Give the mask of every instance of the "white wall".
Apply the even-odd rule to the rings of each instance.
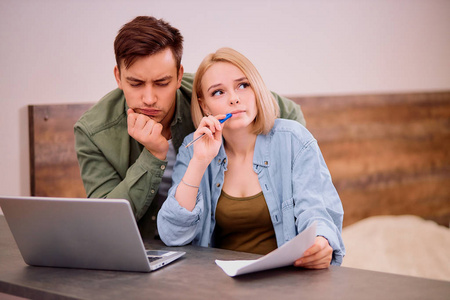
[[[196,0],[192,1],[176,0],[141,1],[111,0],[0,0],[0,99],[2,106],[0,117],[0,195],[29,195],[29,182],[27,104],[94,102],[116,86],[112,72],[114,67],[113,40],[119,28],[137,15],[152,15],[165,19],[180,30],[185,38],[185,52],[183,63],[187,72],[193,72],[204,56],[222,46],[234,47],[250,58],[259,69],[269,88],[281,94],[309,95],[444,90],[450,90],[450,1],[446,0],[296,0],[236,0],[220,1]]]

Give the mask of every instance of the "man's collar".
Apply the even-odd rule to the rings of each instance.
[[[171,127],[176,125],[178,122],[182,123],[182,112],[183,106],[181,102],[183,97],[182,96],[180,89],[177,89],[176,94],[176,104],[174,115],[171,123]]]

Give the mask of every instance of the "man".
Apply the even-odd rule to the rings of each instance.
[[[166,197],[171,184],[172,170],[176,154],[185,136],[195,130],[190,113],[190,103],[193,79],[192,74],[185,74],[181,62],[183,47],[183,38],[178,30],[164,21],[149,17],[141,16],[124,25],[119,32],[114,43],[116,62],[114,74],[119,87],[105,96],[79,119],[74,128],[76,141],[75,146],[85,189],[88,197],[99,198],[116,198],[129,200],[137,221],[143,239],[155,238],[156,230],[156,215]],[[293,119],[305,124],[300,107],[291,101],[275,95],[280,107],[281,117]]]

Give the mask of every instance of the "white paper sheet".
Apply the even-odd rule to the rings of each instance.
[[[305,251],[314,244],[316,233],[316,221],[314,223],[294,238],[266,255],[256,260],[233,260],[229,261],[219,260],[215,261],[217,265],[221,267],[226,274],[232,277],[248,273],[292,265],[299,258],[300,258]]]

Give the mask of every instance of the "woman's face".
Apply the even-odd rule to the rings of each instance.
[[[202,91],[203,97],[199,99],[201,107],[205,113],[215,115],[231,113],[234,115],[227,122],[226,128],[235,129],[242,128],[246,128],[252,125],[257,113],[256,99],[255,94],[248,80],[241,70],[232,64],[224,62],[216,62],[204,74],[202,80]]]

